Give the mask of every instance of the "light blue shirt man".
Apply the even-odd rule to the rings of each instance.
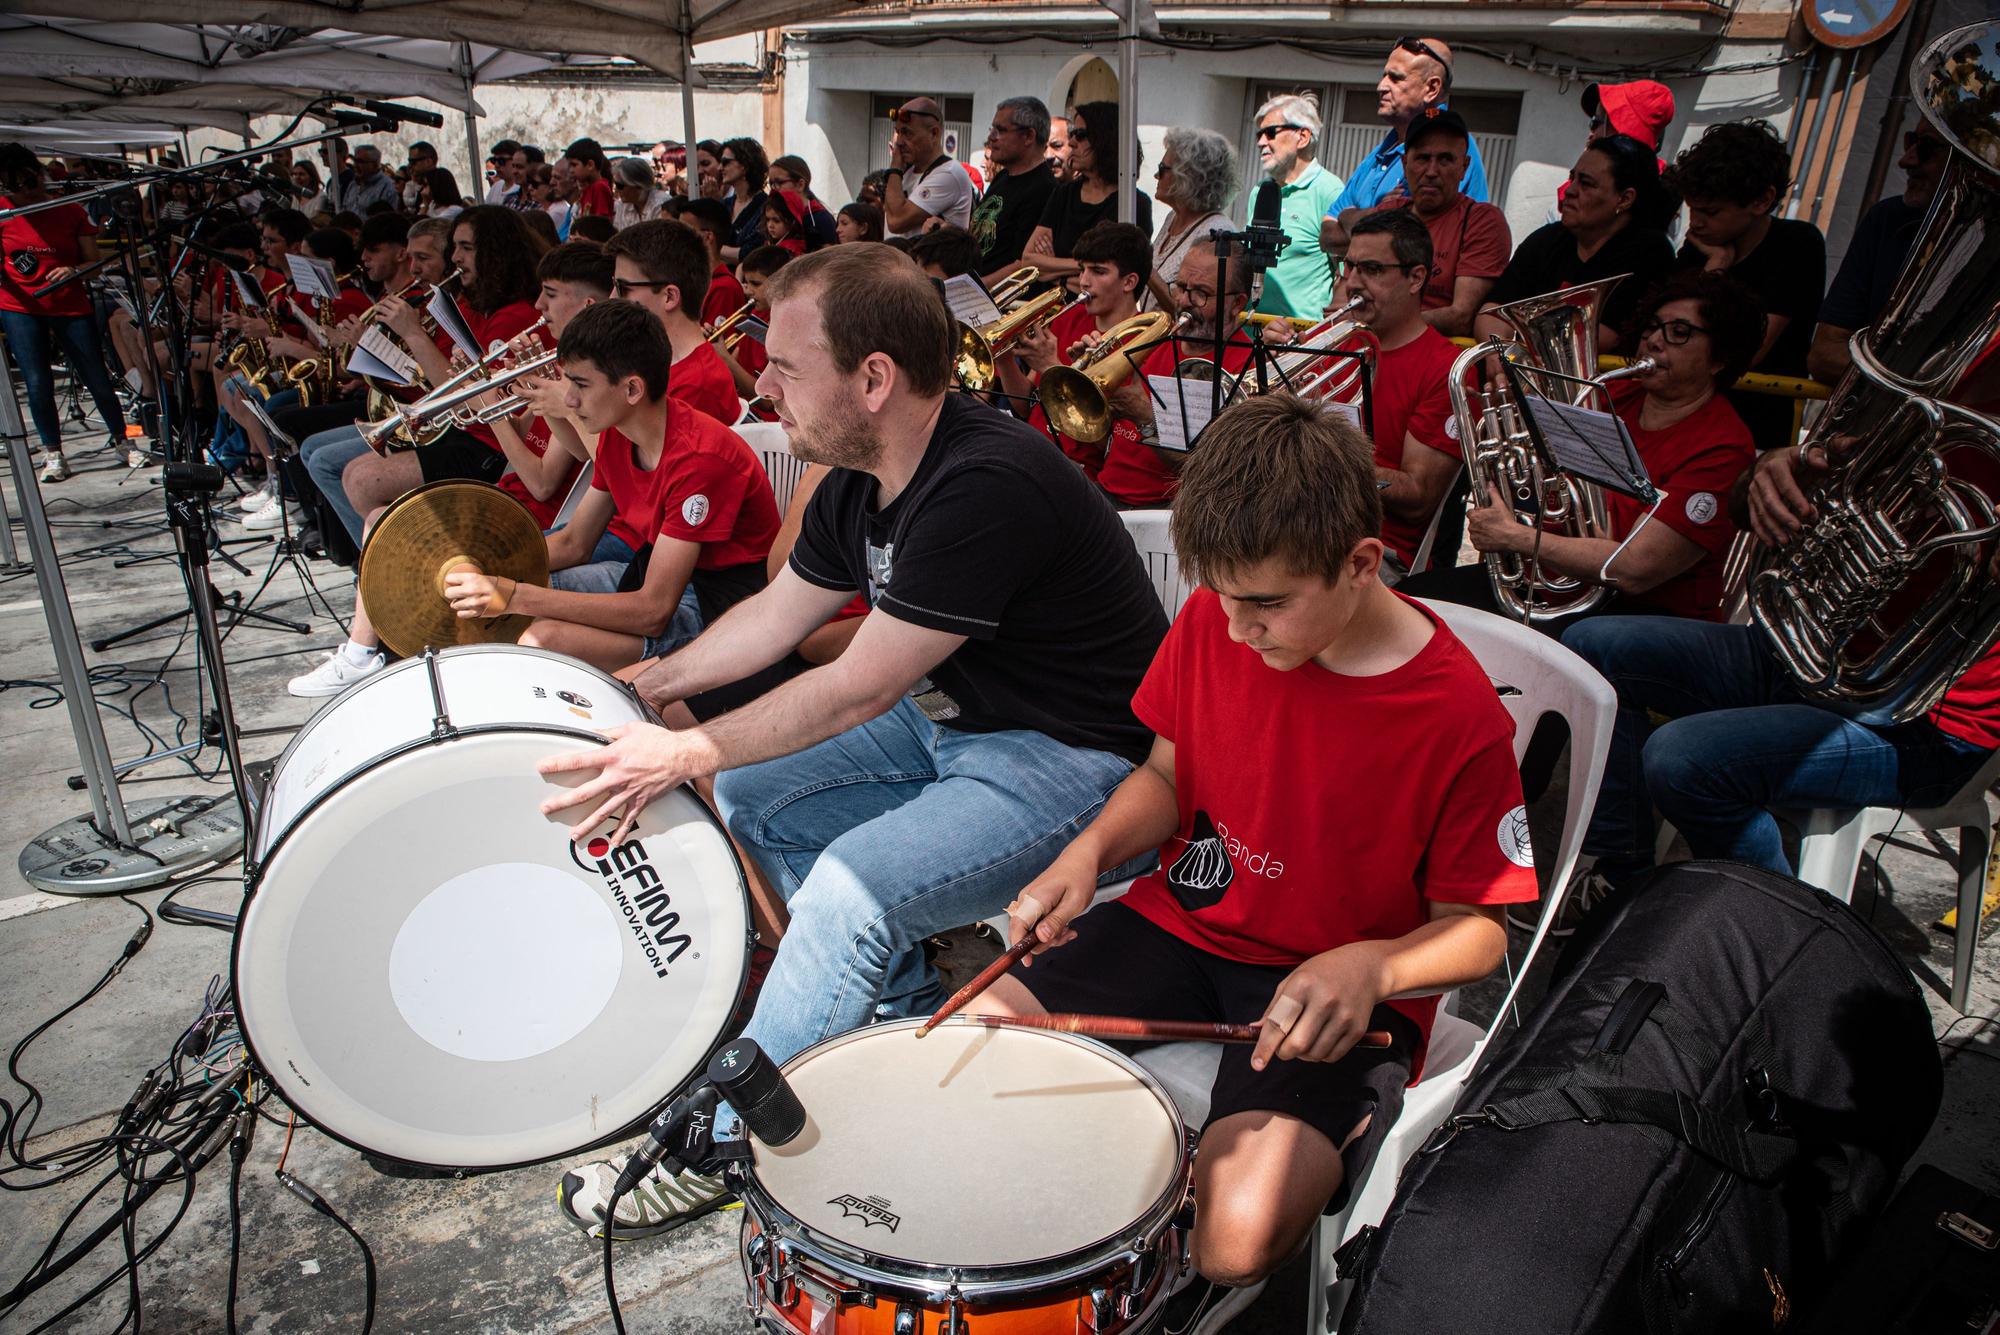
[[[1341,192],[1326,211],[1327,216],[1334,216],[1349,208],[1372,208],[1404,186],[1404,135],[1401,129],[1391,128],[1374,151],[1359,164]],[[1476,202],[1489,202],[1487,181],[1476,138],[1468,141],[1469,159],[1460,192]]]

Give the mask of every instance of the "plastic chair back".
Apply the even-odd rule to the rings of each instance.
[[[1120,516],[1146,568],[1147,574],[1169,619],[1173,619],[1196,586],[1195,582],[1183,577],[1170,534],[1171,510],[1125,510]]]
[[[758,457],[771,483],[778,510],[782,515],[788,507],[794,490],[806,467],[805,463],[794,456],[782,424],[773,422],[751,421],[738,424],[732,428],[750,447]]]

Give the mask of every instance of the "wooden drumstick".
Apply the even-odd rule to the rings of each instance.
[[[981,1015],[968,1017],[973,1023],[996,1028],[1027,1028],[1072,1033],[1090,1037],[1145,1041],[1179,1041],[1236,1043],[1256,1043],[1262,1035],[1262,1025],[1152,1020],[1103,1015],[1059,1013],[1033,1016],[1001,1016]],[[1366,1031],[1356,1042],[1357,1047],[1372,1049],[1390,1048],[1393,1038],[1387,1030]]]
[[[1026,936],[989,965],[957,992],[934,1014],[915,1031],[916,1037],[922,1038],[943,1021],[956,1013],[990,986],[1041,943],[1031,927]]]

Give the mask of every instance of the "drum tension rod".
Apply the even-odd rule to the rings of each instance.
[[[458,735],[458,731],[452,723],[444,697],[437,652],[433,649],[426,648],[423,657],[428,683],[434,706],[434,713],[431,739],[434,743],[449,740]]]

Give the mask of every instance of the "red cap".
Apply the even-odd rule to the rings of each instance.
[[[1675,103],[1671,90],[1656,81],[1643,80],[1620,84],[1592,84],[1612,132],[1632,136],[1658,151],[1666,129],[1675,116]]]

